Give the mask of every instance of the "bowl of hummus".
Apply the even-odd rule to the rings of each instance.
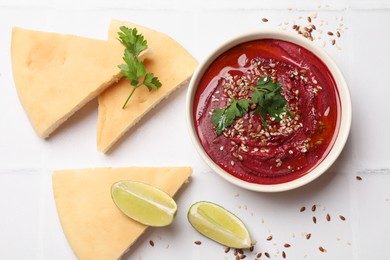
[[[341,72],[333,60],[323,49],[307,39],[295,34],[277,30],[265,30],[238,36],[230,40],[215,50],[199,65],[192,78],[188,89],[186,113],[191,139],[200,155],[213,171],[229,182],[246,189],[264,192],[275,192],[293,189],[309,183],[324,173],[333,164],[340,154],[348,138],[352,115],[350,95],[347,84]]]

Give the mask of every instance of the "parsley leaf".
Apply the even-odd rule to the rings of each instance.
[[[130,29],[132,28],[128,28],[125,26],[121,26],[120,28],[120,32],[118,32],[119,40],[126,48],[132,54],[136,57],[144,50],[148,47],[147,42],[142,35],[143,34],[138,34],[138,32],[136,28]]]
[[[225,108],[217,108],[213,110],[212,119],[211,117],[212,123],[216,129],[217,135],[221,135],[225,129],[229,126],[233,124],[234,120],[241,117],[246,113],[248,112],[249,106],[249,100],[245,99],[235,100],[237,99],[232,98],[232,100],[230,104]]]
[[[139,54],[148,47],[147,42],[142,34],[138,34],[137,28],[128,28],[121,25],[119,33],[118,31],[119,40],[125,47],[123,58],[125,64],[121,64],[118,66],[121,70],[121,74],[129,80],[131,85],[133,88],[130,94],[121,109],[124,109],[136,89],[144,84],[148,89],[149,91],[158,90],[162,85],[158,78],[152,73],[147,73],[143,62],[138,60]],[[139,80],[143,77],[142,81]]]
[[[272,117],[274,117],[277,122],[281,121],[280,114],[284,113],[288,113],[287,106],[286,107],[287,102],[285,98],[281,95],[281,88],[282,84],[278,82],[275,83],[267,76],[259,78],[257,85],[254,87],[254,91],[252,97],[252,103],[257,105],[254,114],[259,113],[262,119],[263,126],[267,128],[266,118],[268,113]]]

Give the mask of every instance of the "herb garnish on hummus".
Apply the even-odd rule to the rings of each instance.
[[[272,80],[267,76],[259,78],[257,85],[252,89],[254,89],[251,100],[245,99],[235,100],[233,97],[230,104],[225,109],[217,108],[213,110],[212,122],[216,129],[217,135],[221,135],[225,129],[233,123],[235,119],[242,117],[247,112],[250,105],[254,108],[253,114],[258,113],[261,117],[263,125],[265,128],[269,126],[266,122],[267,115],[274,117],[276,122],[280,122],[282,113],[289,114],[286,106],[287,102],[281,93],[281,83]]]

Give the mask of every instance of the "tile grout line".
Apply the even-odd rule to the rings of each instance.
[[[47,205],[46,205],[48,194],[48,185],[50,184],[51,176],[48,172],[50,172],[46,169],[41,169],[39,173],[40,177],[39,206],[39,215],[38,232],[38,236],[37,249],[36,259],[44,259],[44,250],[45,234],[44,230],[46,217]]]

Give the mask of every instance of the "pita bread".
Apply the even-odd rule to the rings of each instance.
[[[59,217],[63,230],[76,256],[81,260],[86,259],[103,260],[120,258],[145,230],[147,226],[141,224],[124,215],[115,205],[111,197],[111,185],[120,180],[130,180],[142,182],[155,186],[173,196],[182,185],[188,180],[192,171],[190,167],[173,167],[151,168],[133,167],[129,168],[104,168],[54,171],[53,176],[53,191]]]
[[[136,27],[139,32],[143,34],[149,45],[152,53],[144,60],[146,70],[153,73],[157,76],[162,84],[162,86],[159,90],[150,92],[146,87],[142,86],[136,90],[125,109],[120,109],[123,104],[131,91],[131,87],[128,81],[123,79],[109,88],[100,95],[98,99],[99,103],[97,137],[97,145],[99,151],[107,152],[119,139],[149,111],[176,89],[188,81],[192,75],[197,65],[196,60],[179,44],[167,35],[155,31],[135,24],[116,21],[112,21],[110,27],[109,38],[114,41],[120,26],[124,25],[130,28]]]
[[[15,27],[12,33],[11,53],[13,70],[16,88],[22,105],[30,121],[38,136],[46,138],[60,125],[79,109],[99,94],[107,87],[121,78],[120,71],[117,66],[122,63],[122,58],[124,47],[116,43],[86,38],[77,36],[28,30]]]

